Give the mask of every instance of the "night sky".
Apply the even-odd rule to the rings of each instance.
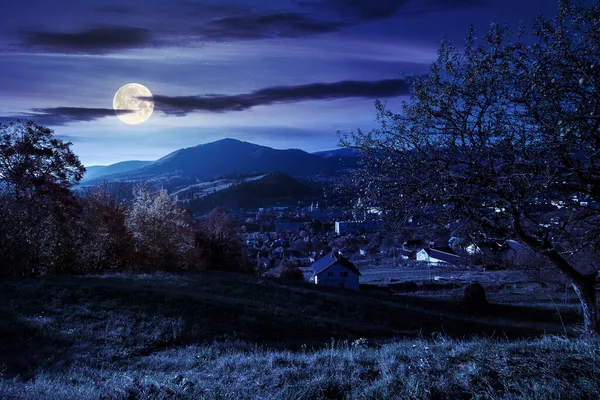
[[[375,127],[374,99],[380,98],[396,109],[409,90],[399,74],[424,74],[435,57],[442,34],[460,47],[469,24],[473,23],[481,36],[492,20],[517,26],[521,20],[529,25],[537,14],[554,15],[556,0],[184,0],[135,0],[110,3],[104,0],[13,0],[5,2],[0,10],[0,118],[4,122],[20,115],[53,128],[57,136],[73,142],[73,148],[85,165],[107,164],[131,159],[154,160],[174,150],[229,137],[278,148],[299,148],[313,152],[337,147],[336,130],[369,129]],[[155,98],[155,112],[146,123],[134,126],[121,123],[112,110],[113,94],[123,85],[134,81],[149,87]]]

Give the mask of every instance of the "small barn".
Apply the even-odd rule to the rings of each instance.
[[[355,290],[359,290],[359,280],[360,272],[352,262],[335,252],[331,252],[315,262],[312,266],[314,283],[318,285],[325,285]]]

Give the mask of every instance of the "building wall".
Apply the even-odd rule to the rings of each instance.
[[[330,267],[316,276],[315,277],[315,283],[319,285],[326,285],[335,287],[339,287],[342,283],[344,288],[354,290],[359,290],[359,276],[353,272],[345,268],[338,264],[335,264]],[[348,273],[348,277],[343,277],[339,274],[346,272]],[[328,275],[332,273],[333,276]]]

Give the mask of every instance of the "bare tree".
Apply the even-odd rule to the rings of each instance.
[[[558,16],[551,20],[540,18],[535,23],[534,36],[539,40],[532,46],[523,42],[521,31],[514,35],[507,26],[493,25],[481,43],[476,40],[473,28],[469,30],[464,51],[458,51],[445,39],[428,75],[415,78],[411,97],[398,114],[391,112],[380,101],[376,104],[380,128],[367,133],[360,131],[341,137],[341,145],[360,149],[364,158],[357,180],[366,198],[386,210],[386,215],[400,226],[417,217],[422,225],[449,226],[471,233],[485,232],[496,238],[514,239],[544,257],[571,283],[581,302],[583,310],[585,331],[589,334],[600,333],[595,287],[598,283],[600,238],[600,52],[600,0],[590,7],[561,0]],[[582,253],[587,255],[588,263],[578,262]]]
[[[82,206],[81,225],[78,249],[78,259],[79,269],[83,272],[96,272],[106,270],[117,270],[128,269],[132,267],[134,248],[134,241],[132,233],[128,229],[126,223],[127,216],[129,215],[131,206],[125,199],[125,187],[121,185],[109,185],[106,181],[89,188],[82,190],[81,199]]]

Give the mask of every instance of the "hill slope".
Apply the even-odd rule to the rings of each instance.
[[[143,167],[153,162],[151,161],[146,161],[133,160],[129,161],[125,161],[113,164],[106,166],[94,166],[86,167],[86,172],[83,178],[83,181],[94,180],[106,176],[110,175],[123,173],[131,171]]]
[[[247,209],[250,208],[254,209],[269,205],[273,205],[279,202],[287,202],[304,198],[311,195],[313,189],[294,178],[284,173],[277,172],[267,174],[259,179],[247,181],[207,195],[199,199],[192,200],[189,205],[193,212],[198,213],[205,213],[218,206],[222,206],[235,209],[243,208]]]
[[[560,337],[510,341],[504,338],[503,331],[509,336],[561,332],[554,310],[536,310],[536,325],[532,331],[499,315],[465,315],[450,304],[411,297],[373,295],[241,275],[208,272],[191,275],[115,275],[80,277],[62,276],[0,282],[0,398],[61,400],[74,398],[131,399],[174,399],[197,398],[223,399],[352,398],[475,398],[484,393],[492,398],[596,398],[600,387],[597,367],[600,357],[598,341],[575,341]],[[447,336],[463,338],[463,334],[489,334],[502,339],[453,340]]]
[[[337,168],[336,160],[329,160],[297,149],[279,150],[233,139],[225,139],[214,142],[178,150],[146,166],[117,177],[130,179],[155,177],[164,174],[176,174],[180,176],[206,179],[220,176],[239,175],[266,172],[280,171],[293,176],[312,176],[320,174],[331,173]]]

